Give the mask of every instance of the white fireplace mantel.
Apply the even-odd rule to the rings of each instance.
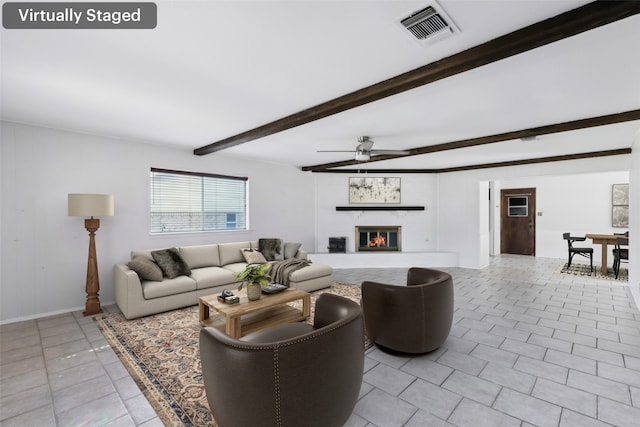
[[[351,205],[349,206],[336,206],[336,211],[362,211],[360,212],[369,211],[422,211],[426,210],[425,206],[400,206],[392,205],[370,206],[361,206]]]

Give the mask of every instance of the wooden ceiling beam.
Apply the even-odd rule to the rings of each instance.
[[[205,155],[264,137],[403,92],[494,62],[597,28],[640,13],[640,1],[596,1],[583,6],[502,36],[454,55],[315,106],[255,128],[193,150],[195,155]]]
[[[553,156],[538,158],[534,158],[519,160],[490,163],[440,169],[439,173],[453,172],[500,167],[515,166],[542,163],[556,162],[560,161],[575,160],[591,158],[613,156],[629,154],[633,151],[630,147],[621,149],[608,150],[592,152]]]
[[[318,165],[301,167],[302,171],[308,171],[317,172],[322,170],[392,159],[425,154],[488,144],[555,133],[613,124],[630,121],[640,120],[640,110],[631,110],[625,112],[560,123],[504,133],[444,143],[410,149],[408,155],[390,155],[374,156],[367,162],[352,160],[328,163]]]
[[[339,173],[358,174],[365,173],[404,174],[424,174],[439,173],[456,172],[480,169],[514,166],[562,161],[601,157],[623,155],[630,154],[633,150],[630,148],[617,149],[583,153],[577,153],[566,155],[553,156],[538,158],[532,158],[519,160],[500,162],[480,164],[438,169],[324,169],[313,172],[322,173]]]

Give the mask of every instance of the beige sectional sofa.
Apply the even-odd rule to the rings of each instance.
[[[190,270],[190,275],[180,275],[174,278],[161,277],[161,281],[143,279],[125,263],[119,263],[114,266],[114,287],[116,303],[126,318],[130,319],[188,306],[198,304],[198,297],[222,292],[225,288],[235,291],[239,283],[233,273],[241,271],[247,266],[242,250],[246,248],[258,248],[258,241],[239,242],[178,247],[177,251]],[[331,286],[333,269],[327,265],[313,262],[289,274],[289,286],[301,289],[309,292]],[[152,250],[132,250],[130,258],[142,257],[153,261]],[[298,248],[294,258],[307,258],[307,253]]]

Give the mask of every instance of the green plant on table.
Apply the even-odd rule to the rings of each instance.
[[[271,276],[267,273],[271,266],[267,263],[262,264],[252,264],[247,266],[243,271],[234,273],[234,276],[238,279],[242,281],[238,287],[238,291],[242,290],[244,283],[248,285],[257,284],[263,287],[267,286],[270,282]]]

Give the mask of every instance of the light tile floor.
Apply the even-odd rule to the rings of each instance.
[[[53,426],[162,426],[154,411],[104,338],[91,317],[84,318],[80,312],[0,326],[0,426],[40,427]],[[118,310],[114,305],[104,309]]]
[[[555,274],[562,260],[516,256],[500,256],[491,259],[491,266],[481,270],[442,268],[454,276],[455,298],[454,324],[449,338],[440,349],[426,355],[408,356],[388,354],[374,347],[367,351],[363,385],[357,405],[347,425],[373,427],[416,426],[640,426],[640,314],[626,286],[615,282]],[[162,424],[98,330],[92,319],[82,317],[81,312],[0,326],[0,426],[158,426]],[[402,284],[407,269],[338,269],[334,275],[336,280],[358,284],[365,280]]]

